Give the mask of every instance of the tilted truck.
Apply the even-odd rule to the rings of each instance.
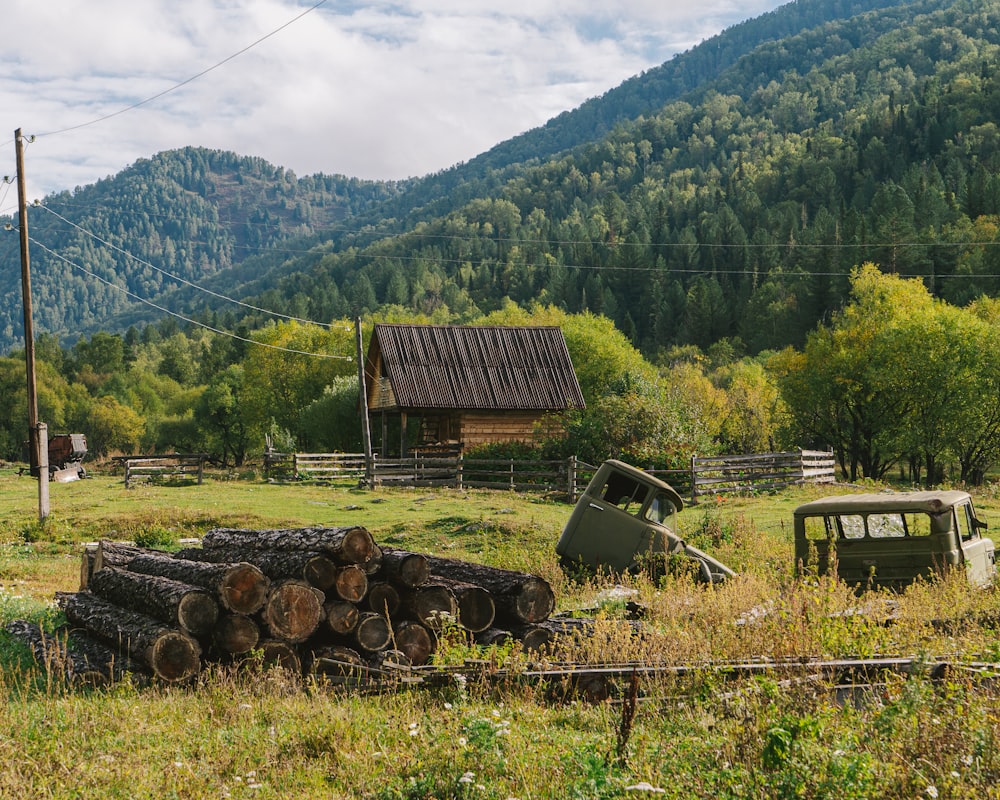
[[[972,584],[984,586],[992,584],[996,571],[994,542],[982,534],[987,524],[977,516],[970,494],[963,491],[938,491],[875,493],[829,496],[800,505],[793,513],[796,567],[800,573],[830,574],[834,567],[840,579],[859,588],[874,587],[903,588],[918,579],[942,575],[950,570],[961,570]]]
[[[557,544],[556,550],[562,566],[569,571],[583,567],[592,571],[605,570],[614,573],[635,572],[658,561],[663,562],[675,555],[693,560],[698,577],[705,582],[717,583],[734,575],[732,570],[707,554],[685,542],[677,533],[677,514],[685,505],[679,494],[668,484],[647,472],[618,460],[608,460],[601,465],[578,500]]]

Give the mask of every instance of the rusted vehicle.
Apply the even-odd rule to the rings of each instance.
[[[58,434],[48,438],[48,467],[50,480],[58,482],[68,482],[86,477],[86,471],[83,465],[83,461],[87,453],[87,444],[85,434]],[[30,474],[36,478],[39,474],[39,467],[35,459],[35,455],[30,443],[25,443],[24,447],[30,466]]]
[[[734,575],[733,570],[700,550],[687,544],[677,533],[677,515],[684,505],[680,495],[668,484],[647,472],[618,460],[608,460],[601,465],[578,500],[555,549],[564,568],[570,570],[582,567],[592,570],[607,570],[614,573],[635,572],[646,566],[667,562],[674,555],[693,560],[696,573],[701,580],[716,583]]]
[[[996,571],[994,542],[982,534],[987,524],[978,517],[970,495],[963,490],[856,494],[824,497],[799,506],[794,512],[795,558],[799,573],[811,571],[824,575],[834,571],[844,581],[859,588],[876,587],[902,588],[921,578],[930,578],[952,570],[962,570],[972,584],[984,586],[993,583]]]

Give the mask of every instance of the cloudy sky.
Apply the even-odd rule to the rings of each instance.
[[[29,199],[95,182],[161,150],[193,145],[258,156],[303,175],[320,172],[383,180],[423,175],[468,159],[603,92],[740,21],[776,8],[786,0],[617,0],[372,0],[247,0],[4,0],[5,41],[0,56],[5,78],[0,84],[0,175],[15,175],[14,130],[36,138],[24,151]],[[15,199],[9,191],[0,198],[0,211],[8,214]]]

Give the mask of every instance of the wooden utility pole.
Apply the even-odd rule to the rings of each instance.
[[[374,485],[374,459],[372,449],[365,374],[365,363],[361,322],[361,318],[356,319],[356,349],[362,422],[363,443],[365,456],[366,483],[370,487]]]
[[[25,172],[23,154],[23,140],[20,127],[15,132],[16,161],[19,219],[20,252],[24,319],[25,353],[27,376],[28,410],[30,461],[38,470],[38,485],[39,519],[44,520],[49,514],[47,431],[46,426],[38,421],[35,360],[32,309]]]

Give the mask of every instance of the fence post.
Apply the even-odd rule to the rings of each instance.
[[[575,455],[571,455],[568,459],[567,470],[567,479],[568,496],[571,501],[576,499],[576,468],[577,464]]]
[[[293,478],[297,479],[299,478],[298,459],[298,453],[293,453],[292,456]]]
[[[696,463],[696,456],[692,454],[690,465],[691,476],[691,497],[692,503],[695,503],[697,499],[697,486],[696,482],[697,478]]]

